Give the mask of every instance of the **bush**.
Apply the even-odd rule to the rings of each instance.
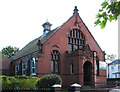
[[[39,79],[38,77],[30,76],[0,76],[1,79],[2,77],[2,89],[9,89],[7,88],[12,89],[14,88],[14,82],[19,82],[19,88],[22,89],[37,89],[36,86],[36,84]]]
[[[13,83],[17,80],[13,77],[7,76],[1,76],[2,80],[2,88],[5,89],[9,89],[7,88],[12,89],[13,87]]]
[[[41,78],[37,83],[37,87],[40,88],[51,88],[53,86],[51,85],[57,84],[61,84],[62,82],[61,78],[59,78],[61,77],[55,74],[48,74],[50,75],[46,75]]]
[[[32,76],[28,76],[22,77],[24,76],[20,77],[16,77],[16,81],[19,82],[20,82],[20,88],[23,89],[37,89],[36,86],[36,84],[39,79],[40,78]]]

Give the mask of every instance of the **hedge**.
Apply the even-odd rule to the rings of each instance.
[[[19,82],[19,89],[37,89],[36,84],[39,79],[38,77],[30,76],[0,76],[0,80],[3,80],[1,81],[2,83],[2,89],[9,89],[7,88],[12,89],[14,89],[14,82]]]

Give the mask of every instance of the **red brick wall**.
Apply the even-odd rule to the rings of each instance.
[[[74,15],[70,20],[65,23],[58,31],[54,33],[54,35],[47,40],[43,45],[43,55],[40,56],[42,57],[38,63],[38,69],[39,73],[51,73],[51,56],[50,56],[52,51],[54,50],[58,50],[60,53],[60,74],[62,74],[61,76],[63,80],[63,84],[70,84],[75,82],[79,82],[78,81],[82,84],[81,81],[82,83],[83,79],[82,77],[80,74],[78,78],[78,74],[82,73],[83,69],[82,69],[84,62],[88,61],[87,60],[86,58],[86,61],[82,60],[82,61],[79,59],[80,57],[73,56],[67,57],[66,53],[68,53],[65,51],[68,51],[68,34],[71,28],[74,27],[75,22],[76,18]],[[92,51],[96,51],[97,53],[97,55],[100,61],[104,61],[104,54],[99,47],[92,36],[91,35],[86,27],[82,22],[80,18],[78,18],[78,22],[80,22],[80,26],[82,25],[81,31],[82,31],[85,36],[86,40],[86,44],[89,44],[90,48]],[[69,70],[71,69],[69,69],[70,67],[69,66],[71,62],[74,62],[75,67],[74,71],[76,75],[70,75]],[[97,81],[99,81],[99,82],[104,80],[105,82],[106,80],[105,76],[103,80],[103,77],[97,77]],[[103,74],[105,74],[105,71],[101,70],[100,71],[100,75]],[[93,62],[93,60],[91,57],[90,61]],[[57,46],[57,47],[55,46],[56,44]],[[81,68],[81,69],[79,68],[80,66]],[[80,79],[81,77],[82,79]],[[69,80],[71,81],[68,81]]]
[[[37,62],[37,76],[40,77],[44,76],[44,74],[50,74],[51,72],[51,52],[54,50],[58,50],[60,53],[60,75],[63,81],[63,85],[69,85],[76,82],[82,85],[83,81],[83,66],[86,61],[90,61],[92,64],[93,66],[93,57],[92,57],[89,59],[83,56],[81,59],[81,56],[78,54],[83,54],[83,52],[82,50],[78,50],[78,53],[77,51],[70,55],[69,55],[67,51],[68,51],[68,35],[71,30],[75,27],[76,18],[76,15],[75,15],[72,17],[56,32],[43,44],[43,52],[41,55],[39,52],[39,58]],[[78,19],[78,25],[76,27],[77,29],[79,24],[80,27],[81,25],[81,30],[83,33],[85,37],[85,44],[89,44],[90,49],[91,53],[92,51],[96,51],[97,53],[97,55],[100,61],[104,61],[104,54],[101,50],[97,44],[89,31],[84,24],[80,18],[79,16]],[[106,77],[98,76],[97,78],[96,76],[96,81],[99,82],[106,81]],[[74,62],[74,73],[72,76],[70,73],[70,63]],[[105,74],[105,70],[100,70],[100,75],[104,75]],[[26,58],[22,58],[21,61],[24,61],[25,59]],[[38,56],[37,55],[37,54],[34,56],[32,54],[32,57]]]
[[[2,61],[2,75],[12,75],[11,69],[11,65],[10,61],[11,63],[11,58],[3,58],[1,59]]]

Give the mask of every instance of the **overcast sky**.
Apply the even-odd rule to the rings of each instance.
[[[42,24],[46,22],[47,19],[52,25],[52,29],[53,29],[61,25],[70,18],[73,14],[74,7],[77,6],[79,10],[79,14],[82,19],[100,46],[102,50],[106,52],[108,54],[118,54],[118,21],[114,21],[111,23],[109,23],[107,24],[105,29],[100,29],[100,27],[98,26],[94,27],[94,23],[96,14],[97,14],[101,4],[104,0],[1,0],[0,3],[0,48],[1,51],[3,47],[9,46],[9,45],[18,47],[21,49],[28,43],[32,40],[42,35],[43,33],[43,29]]]

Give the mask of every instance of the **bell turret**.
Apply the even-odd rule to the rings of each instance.
[[[46,35],[50,30],[51,32],[51,28],[52,24],[51,25],[48,21],[46,22],[42,25],[44,29],[43,31],[43,35]]]

